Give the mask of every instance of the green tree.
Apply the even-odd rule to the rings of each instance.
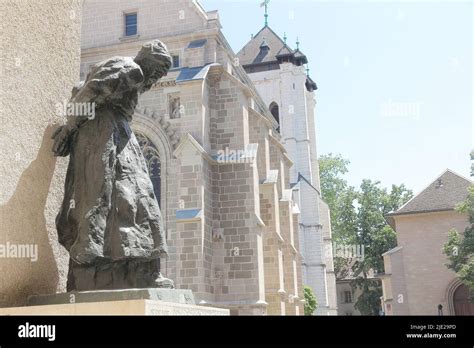
[[[474,185],[469,186],[469,197],[456,208],[461,213],[467,213],[469,217],[469,226],[465,228],[464,235],[453,229],[449,233],[448,240],[443,249],[444,253],[448,256],[449,264],[448,262],[447,267],[453,270],[457,273],[461,280],[470,290],[471,302],[474,302]]]
[[[351,284],[354,288],[358,288],[362,290],[362,294],[358,298],[355,304],[355,308],[365,315],[377,315],[380,308],[380,296],[382,296],[382,291],[378,281],[370,277],[371,271],[381,274],[384,270],[384,266],[382,254],[396,246],[396,235],[392,228],[387,224],[384,215],[389,212],[397,209],[408,200],[412,197],[412,192],[403,185],[393,185],[389,194],[386,189],[380,187],[380,182],[364,179],[358,193],[357,229],[355,238],[356,244],[364,247],[364,253],[363,258],[356,260],[352,266],[353,275],[355,278]]]
[[[380,298],[382,295],[382,290],[380,284],[378,280],[371,278],[367,278],[359,277],[350,282],[353,289],[358,288],[362,290],[354,306],[363,315],[372,315],[374,316],[379,314],[380,306]]]
[[[474,176],[474,149],[472,149],[470,153],[471,165],[471,176]]]
[[[354,243],[354,234],[356,217],[356,213],[354,205],[356,198],[356,192],[353,187],[349,186],[344,177],[348,172],[349,161],[338,154],[329,154],[320,156],[319,161],[320,182],[321,186],[321,193],[324,200],[328,205],[330,209],[331,226],[333,242],[339,245],[349,245]],[[343,278],[347,273],[350,268],[349,266],[350,260],[343,257],[334,256],[334,268],[336,275]]]
[[[322,195],[325,201],[329,206],[331,210],[331,219],[334,219],[335,215],[338,211],[336,208],[338,200],[338,195],[346,190],[348,186],[346,181],[343,177],[348,171],[348,166],[350,162],[339,154],[334,155],[331,153],[320,156],[319,161],[320,182]]]
[[[398,209],[409,200],[413,197],[413,192],[405,187],[402,183],[400,186],[392,185],[390,194],[386,196],[383,204],[384,212],[383,210],[384,215],[390,212],[395,211]]]
[[[382,254],[396,246],[396,234],[387,223],[384,216],[388,212],[396,210],[413,196],[412,191],[407,189],[404,185],[392,185],[390,192],[380,186],[379,181],[363,180],[359,190],[349,186],[344,177],[348,172],[348,166],[350,162],[339,155],[328,154],[320,157],[320,166],[321,188],[323,198],[328,204],[331,210],[331,225],[334,242],[339,245],[364,246],[364,257],[359,259],[334,255],[334,265],[336,274],[340,279],[350,275],[356,278],[351,282],[352,288],[360,288],[362,292],[355,305],[362,314],[369,315],[377,315],[379,310],[379,299],[382,294],[380,283],[369,276],[371,272],[384,272],[384,267]]]
[[[354,245],[357,244],[357,213],[355,205],[357,201],[358,194],[353,187],[347,187],[345,191],[343,191],[338,195],[337,204],[333,209],[337,211],[335,220],[331,219],[331,223],[333,242],[338,246]],[[338,278],[345,278],[350,274],[352,260],[344,256],[339,256],[336,251],[334,255],[334,271]]]
[[[304,311],[305,315],[309,316],[313,314],[316,309],[318,305],[317,300],[312,289],[308,286],[304,285],[304,300],[305,298]]]

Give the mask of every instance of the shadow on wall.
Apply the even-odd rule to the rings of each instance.
[[[38,152],[36,158],[22,174],[14,193],[9,201],[0,207],[0,307],[25,305],[28,295],[43,293],[55,293],[58,285],[59,278],[58,269],[50,242],[44,213],[50,186],[55,168],[56,160],[51,150],[53,142],[51,138],[53,131],[58,126],[52,125],[45,129],[42,142]]]

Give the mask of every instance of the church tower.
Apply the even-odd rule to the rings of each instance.
[[[238,53],[238,62],[248,74],[279,126],[277,134],[287,151],[290,158],[294,163],[290,170],[290,181],[294,196],[300,210],[299,229],[300,250],[302,257],[303,283],[313,289],[319,304],[316,315],[337,315],[337,304],[329,212],[327,204],[322,200],[316,144],[315,117],[314,111],[316,83],[309,77],[309,70],[305,69],[308,59],[300,49],[298,41],[294,50],[286,42],[286,36],[282,39],[267,25],[267,13],[265,25]]]

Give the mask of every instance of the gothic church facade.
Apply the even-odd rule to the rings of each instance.
[[[315,117],[315,99],[314,92],[317,88],[316,83],[309,77],[309,72],[304,65],[308,63],[307,57],[299,48],[299,41],[296,49],[290,48],[285,37],[282,39],[266,24],[237,54],[239,61],[256,87],[264,102],[278,122],[281,141],[294,163],[290,170],[290,185],[293,191],[296,203],[300,208],[298,231],[300,242],[299,248],[302,258],[303,282],[313,289],[319,302],[317,313],[323,315],[337,315],[337,303],[333,262],[331,232],[328,205],[322,200],[316,144]]]
[[[312,153],[307,172],[284,137],[287,127],[283,112],[281,120],[268,108],[270,96],[263,93],[256,82],[239,61],[222,33],[217,11],[206,12],[196,0],[171,0],[149,1],[123,0],[113,2],[103,0],[85,0],[83,11],[81,63],[81,79],[85,78],[92,65],[114,55],[133,56],[146,41],[159,38],[166,44],[173,58],[173,66],[167,76],[140,98],[132,126],[141,144],[160,205],[169,243],[169,257],[160,261],[164,275],[174,280],[176,287],[192,289],[199,304],[231,309],[231,314],[303,315],[303,283],[314,287],[322,309],[318,313],[327,314],[327,295],[317,287],[328,283],[326,272],[312,266],[323,259],[323,231],[319,226],[323,216],[318,184],[316,153]],[[310,128],[315,116],[309,113],[304,117],[311,118],[306,127]],[[307,94],[308,104],[313,99]]]

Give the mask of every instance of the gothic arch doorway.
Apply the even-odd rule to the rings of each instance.
[[[453,299],[454,315],[474,315],[474,303],[470,303],[470,297],[469,288],[464,284],[460,284],[455,290],[453,295]]]
[[[161,169],[161,164],[160,155],[158,150],[156,146],[144,135],[140,133],[136,133],[136,137],[138,141],[146,161],[147,165],[148,172],[153,185],[155,196],[157,200],[160,207],[161,208]]]
[[[154,177],[152,180],[155,193],[157,197],[161,212],[165,229],[166,229],[168,238],[168,216],[169,194],[168,190],[169,168],[171,164],[171,158],[173,149],[169,138],[165,130],[161,125],[158,118],[154,118],[151,112],[147,112],[137,109],[133,117],[132,128],[139,142],[145,158],[147,158],[147,163],[149,171]],[[143,152],[143,146],[146,146],[146,150]],[[161,180],[157,180],[158,175]]]

